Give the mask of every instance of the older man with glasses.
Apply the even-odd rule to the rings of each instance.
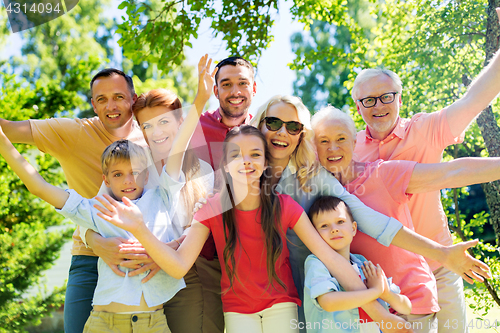
[[[454,103],[442,110],[431,113],[417,113],[410,119],[399,118],[399,111],[402,104],[402,84],[398,75],[387,69],[366,69],[360,72],[355,81],[352,93],[358,111],[367,125],[365,130],[358,132],[355,152],[362,163],[379,159],[390,160],[409,160],[421,163],[440,163],[445,148],[450,145],[462,142],[466,128],[497,95],[500,91],[500,62],[498,52],[489,64],[470,86],[465,95]],[[437,314],[440,332],[467,332],[466,313],[463,291],[463,283],[460,276],[448,270],[436,262],[428,260],[437,282],[440,311]],[[452,240],[447,221],[440,199],[440,191],[427,193],[415,194],[409,202],[409,206],[416,232],[443,245],[452,245]]]

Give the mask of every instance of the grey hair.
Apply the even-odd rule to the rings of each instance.
[[[311,120],[311,124],[313,131],[316,131],[318,124],[327,121],[338,120],[344,123],[352,134],[354,139],[356,138],[357,132],[356,126],[351,116],[344,112],[330,105],[326,106],[313,115]]]
[[[354,82],[353,89],[352,87],[351,96],[355,102],[359,98],[358,94],[359,86],[363,83],[369,80],[382,74],[386,75],[396,84],[398,93],[401,94],[402,90],[402,82],[399,76],[394,72],[390,70],[386,69],[374,68],[376,69],[363,69],[357,76]]]

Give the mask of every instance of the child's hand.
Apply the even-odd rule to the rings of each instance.
[[[391,296],[392,292],[389,287],[388,282],[388,280],[383,269],[379,266],[381,274],[383,279],[384,285],[384,291],[380,297],[381,299],[385,301],[387,299]]]
[[[210,75],[210,68],[212,60],[211,58],[209,59],[206,53],[200,60],[198,66],[198,73],[199,77],[197,97],[201,99],[204,103],[209,99],[212,92],[215,81],[215,75],[218,69],[219,68],[214,68],[213,72]],[[207,64],[207,59],[209,60]]]
[[[100,211],[97,215],[107,221],[116,226],[132,233],[134,233],[143,224],[143,216],[138,207],[127,198],[123,196],[123,204],[116,201],[110,196],[104,193],[102,198],[99,196],[95,198],[104,206],[94,205],[94,208]]]
[[[383,294],[385,290],[386,278],[379,264],[378,263],[376,267],[371,261],[366,261],[361,268],[366,278],[366,284],[367,288],[372,289],[379,291],[379,295]]]

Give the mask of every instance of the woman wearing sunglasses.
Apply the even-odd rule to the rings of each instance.
[[[251,124],[257,126],[265,136],[270,152],[268,166],[271,170],[271,184],[278,193],[290,195],[307,212],[317,197],[324,195],[337,196],[346,202],[351,209],[355,219],[363,232],[375,238],[382,244],[389,245],[393,237],[402,228],[400,223],[365,206],[354,196],[349,194],[341,185],[336,178],[319,165],[316,159],[315,150],[312,140],[314,136],[310,124],[310,113],[298,97],[277,95],[273,97],[259,109]],[[303,299],[304,262],[309,252],[292,229],[287,235],[290,253],[290,260],[294,282],[301,300]],[[363,284],[355,272],[338,260],[337,272],[331,272],[347,290],[354,290],[364,288]],[[375,321],[401,321],[384,310],[374,302],[364,308]],[[299,321],[304,321],[302,306],[299,310]]]
[[[310,113],[298,97],[277,95],[273,97],[259,109],[251,124],[258,127],[265,136],[270,152],[270,157],[267,162],[271,172],[271,184],[278,193],[290,195],[307,212],[316,198],[325,194],[341,198],[351,209],[360,231],[374,238],[381,244],[387,246],[391,244],[433,259],[440,262],[456,272],[467,270],[473,266],[481,269],[481,275],[488,276],[487,266],[464,253],[466,248],[472,246],[459,244],[449,247],[443,247],[410,231],[393,218],[390,218],[367,207],[353,195],[349,194],[336,178],[318,164],[313,141],[314,134],[311,128]],[[293,278],[301,300],[303,300],[304,262],[309,252],[294,232],[289,230],[287,234]],[[350,267],[344,267],[338,259],[339,264],[336,271],[331,273],[346,290],[358,290],[366,287]],[[372,302],[363,308],[374,321],[391,322],[392,327],[404,327],[402,319],[388,313],[377,302]],[[299,320],[304,321],[302,306],[299,310]]]

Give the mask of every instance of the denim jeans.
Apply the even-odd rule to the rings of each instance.
[[[79,255],[74,255],[71,260],[64,307],[64,323],[65,333],[82,333],[86,322],[92,310],[92,301],[97,282],[98,276],[97,265],[98,257]]]

